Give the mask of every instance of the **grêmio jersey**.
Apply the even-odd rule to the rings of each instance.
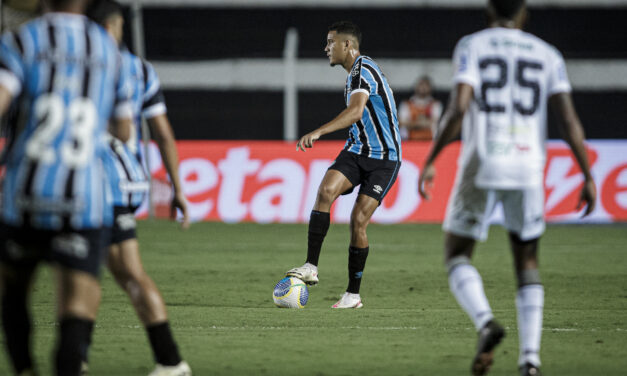
[[[357,57],[347,77],[345,91],[345,102],[348,107],[352,93],[362,92],[369,96],[361,118],[349,128],[349,137],[343,149],[359,155],[375,159],[383,160],[400,161],[402,156],[401,149],[401,141],[398,122],[397,112],[392,90],[389,85],[386,78],[378,66],[371,58],[362,55]]]
[[[132,114],[129,99],[129,79],[121,69],[121,57],[115,43],[103,29],[83,16],[64,13],[49,13],[22,26],[18,31],[5,33],[0,43],[0,83],[19,99],[18,122],[14,141],[8,154],[6,172],[3,184],[2,221],[12,225],[57,230],[65,228],[86,229],[110,225],[112,216],[109,188],[101,159],[105,149],[105,134],[111,118],[130,118]]]
[[[546,154],[547,99],[553,94],[571,91],[562,55],[555,48],[535,36],[518,29],[498,28],[488,28],[462,38],[456,46],[453,59],[455,69],[454,84],[466,83],[473,88],[474,98],[463,121],[462,134],[462,149],[459,162],[466,176],[474,176],[476,185],[483,188],[502,189],[521,189],[542,186]]]
[[[140,153],[141,129],[141,116],[148,119],[167,113],[164,96],[162,92],[159,79],[152,64],[136,56],[126,49],[122,49],[121,53],[123,61],[123,69],[127,70],[131,77],[131,102],[133,110],[135,130],[126,144],[132,152],[138,154]]]
[[[124,144],[114,139],[110,139],[108,143],[109,147],[103,160],[111,183],[111,188],[114,206],[129,207],[133,210],[141,205],[149,188],[146,172],[142,166],[140,144],[141,138],[141,116],[149,119],[166,113],[166,107],[164,97],[161,90],[158,77],[152,65],[146,61],[134,55],[125,48],[121,52],[123,62],[122,69],[126,71],[130,77],[131,91],[131,100],[134,128],[128,141]]]

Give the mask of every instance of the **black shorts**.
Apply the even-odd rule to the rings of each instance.
[[[379,160],[366,157],[344,150],[342,150],[333,164],[329,168],[340,172],[350,181],[353,186],[341,195],[350,194],[356,185],[361,185],[359,193],[369,196],[381,202],[396,180],[401,163],[400,161]]]
[[[136,220],[134,214],[134,209],[129,207],[115,206],[114,209],[114,222],[110,239],[110,244],[117,244],[130,239],[134,239],[137,237],[136,232]]]
[[[106,248],[109,237],[109,230],[105,228],[80,230],[70,229],[58,231],[38,229],[28,226],[17,227],[0,223],[0,260],[6,265],[16,267],[32,267],[43,261],[53,264],[57,264],[70,269],[86,272],[98,278],[101,265],[106,258]]]

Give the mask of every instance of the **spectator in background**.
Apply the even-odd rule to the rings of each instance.
[[[399,123],[403,140],[431,140],[435,134],[438,121],[442,110],[442,106],[441,102],[431,96],[432,87],[430,78],[426,75],[421,77],[416,81],[414,95],[407,100],[402,102],[399,109]]]

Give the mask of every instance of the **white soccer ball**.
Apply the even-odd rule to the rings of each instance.
[[[300,279],[293,277],[285,277],[278,282],[274,288],[273,295],[273,300],[276,305],[281,308],[304,308],[308,300],[308,289],[305,283]]]

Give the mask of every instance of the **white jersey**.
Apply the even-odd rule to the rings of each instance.
[[[546,153],[545,149],[547,108],[548,98],[553,94],[571,91],[562,55],[555,48],[535,36],[517,29],[489,28],[462,38],[456,47],[454,54],[455,75],[454,84],[464,83],[473,86],[474,98],[464,119],[462,130],[462,151],[460,155],[460,167],[466,177],[474,176],[475,183],[479,188],[500,189],[521,189],[542,186]]]

